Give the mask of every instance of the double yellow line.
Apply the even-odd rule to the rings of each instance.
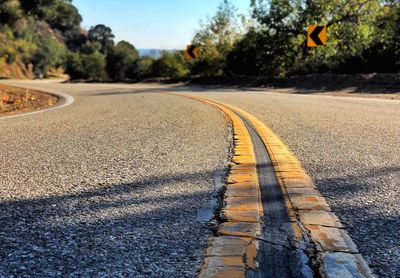
[[[211,238],[204,255],[204,260],[199,272],[199,277],[245,277],[247,271],[257,269],[262,262],[257,262],[257,253],[259,245],[259,240],[262,230],[263,206],[259,181],[257,174],[257,163],[251,137],[243,119],[250,123],[262,141],[272,162],[275,173],[283,195],[286,208],[294,235],[294,240],[298,242],[307,242],[312,248],[312,255],[308,254],[315,271],[322,277],[335,277],[345,274],[349,277],[374,277],[358,250],[338,219],[332,212],[324,197],[320,194],[294,154],[271,129],[248,112],[233,106],[213,100],[187,94],[173,94],[194,99],[213,106],[222,111],[228,121],[232,124],[234,132],[234,155],[227,179],[227,184],[221,216],[226,222],[220,223],[215,236]]]

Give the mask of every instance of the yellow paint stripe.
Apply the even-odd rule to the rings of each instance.
[[[339,252],[344,250],[356,252],[355,245],[344,231],[340,222],[330,209],[325,200],[314,187],[312,182],[299,161],[293,153],[274,132],[263,123],[252,115],[241,109],[221,102],[184,94],[173,94],[191,98],[207,103],[221,110],[233,126],[235,143],[232,170],[228,176],[228,187],[237,188],[229,191],[229,196],[225,199],[229,206],[222,210],[222,214],[227,216],[227,222],[220,224],[217,234],[221,236],[214,238],[218,241],[226,244],[219,249],[209,245],[212,251],[225,250],[221,252],[207,253],[205,261],[200,271],[199,277],[226,277],[227,272],[241,270],[237,277],[245,277],[246,269],[253,269],[257,267],[256,259],[258,240],[245,241],[249,238],[256,238],[261,229],[260,222],[261,218],[254,214],[256,207],[254,203],[257,199],[260,216],[263,216],[261,193],[256,170],[256,163],[251,138],[243,121],[237,114],[241,115],[251,123],[262,140],[268,152],[284,196],[284,200],[292,225],[295,237],[300,240],[306,236],[324,250]],[[242,261],[238,265],[224,264],[218,268],[207,262],[216,260],[208,259],[207,254],[211,254],[215,257],[232,256],[242,256]],[[351,269],[359,269],[361,276],[373,277],[372,273],[360,255],[348,261]],[[254,188],[258,190],[258,198],[253,198]],[[327,276],[326,272],[321,267],[320,276]],[[241,239],[242,245],[237,245],[237,239]],[[341,260],[337,260],[338,268],[341,264]],[[329,256],[325,252],[323,257]],[[333,227],[324,227],[328,224]]]
[[[256,166],[256,160],[253,147],[252,140],[246,126],[241,118],[230,109],[223,105],[210,100],[195,96],[183,95],[185,96],[211,105],[222,111],[226,118],[232,125],[234,133],[234,153],[230,170],[227,179],[227,192],[224,199],[225,205],[222,211],[222,216],[225,216],[226,222],[220,224],[218,228],[217,237],[213,237],[207,250],[204,262],[200,270],[199,277],[228,277],[227,274],[238,269],[253,269],[257,267],[256,259],[258,246],[258,241],[248,241],[245,245],[236,243],[232,238],[257,238],[262,229],[260,221],[262,215],[264,214],[259,183]],[[223,248],[212,246],[216,239],[225,243]],[[223,260],[226,257],[240,256],[242,260],[230,261]],[[244,277],[245,271],[241,272],[234,272],[239,277]],[[216,260],[220,264],[215,268]],[[173,94],[181,96],[183,94]]]

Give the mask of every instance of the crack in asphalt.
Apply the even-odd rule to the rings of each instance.
[[[264,208],[264,218],[263,237],[260,237],[260,241],[266,243],[266,245],[261,245],[257,256],[260,263],[260,269],[249,271],[248,277],[275,277],[279,278],[312,277],[314,271],[305,264],[301,257],[299,252],[304,252],[301,249],[294,247],[292,241],[294,237],[287,209],[285,204],[282,190],[277,180],[276,173],[273,167],[267,148],[255,128],[249,120],[239,113],[235,112],[243,121],[247,128],[253,144],[257,167],[257,171],[262,197],[262,201]],[[281,242],[288,242],[289,246],[283,243]]]

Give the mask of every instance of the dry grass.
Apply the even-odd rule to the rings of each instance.
[[[27,112],[44,108],[45,107],[51,106],[57,103],[59,99],[55,96],[45,93],[33,90],[27,89],[18,88],[6,85],[0,84],[0,115],[9,114],[13,114],[23,112]]]

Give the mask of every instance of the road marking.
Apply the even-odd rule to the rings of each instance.
[[[75,99],[70,95],[63,93],[55,91],[48,91],[39,87],[25,86],[17,85],[13,85],[10,83],[6,83],[4,84],[11,85],[17,87],[35,90],[43,92],[54,95],[60,98],[60,99],[57,104],[48,108],[46,108],[30,112],[6,116],[0,116],[0,120],[23,117],[51,111],[61,109],[73,104]]]
[[[191,95],[175,93],[174,95],[183,96],[198,100],[218,108],[232,122],[235,141],[233,163],[227,178],[227,184],[221,216],[226,221],[219,225],[215,236],[211,238],[205,253],[204,260],[199,273],[199,277],[311,277],[315,276],[328,277],[374,277],[371,271],[337,217],[332,212],[324,197],[319,193],[296,157],[277,135],[261,121],[242,109],[217,101]],[[273,169],[280,193],[273,186],[274,181],[268,174],[269,169]],[[260,155],[260,141],[265,151],[265,155]],[[268,157],[266,161],[260,163],[262,156]],[[271,161],[271,168],[262,165]],[[285,241],[279,241],[286,236]]]

